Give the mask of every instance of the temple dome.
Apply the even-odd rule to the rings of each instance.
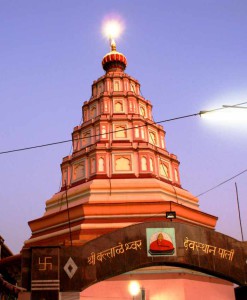
[[[108,53],[103,57],[102,64],[103,69],[107,72],[112,71],[124,71],[127,65],[127,60],[125,56],[121,53],[116,51],[117,50],[114,50]]]

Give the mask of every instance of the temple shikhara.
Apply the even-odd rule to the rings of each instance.
[[[164,220],[167,211],[176,211],[176,222],[187,222],[208,227],[212,229],[215,227],[217,218],[200,211],[197,198],[181,186],[179,167],[179,162],[176,155],[169,153],[165,141],[165,132],[163,126],[155,123],[153,119],[151,102],[140,95],[140,82],[124,72],[128,63],[126,57],[117,51],[114,44],[111,51],[103,57],[102,64],[105,74],[92,83],[92,97],[82,105],[83,123],[75,127],[72,134],[73,142],[73,153],[63,159],[61,166],[62,178],[62,190],[46,202],[46,210],[44,216],[29,223],[33,236],[25,243],[28,246],[70,243],[70,236],[68,230],[68,205],[69,209],[70,232],[74,244],[82,244],[103,234],[127,226],[148,220]]]
[[[242,247],[240,242],[215,232],[217,218],[200,210],[198,199],[182,186],[179,168],[179,160],[175,154],[170,153],[166,145],[166,132],[162,125],[155,123],[152,114],[152,103],[141,95],[139,81],[125,72],[127,61],[125,55],[117,51],[115,42],[112,38],[110,52],[103,57],[102,64],[104,74],[92,83],[91,97],[82,104],[82,123],[74,127],[72,134],[73,154],[62,158],[61,169],[62,183],[60,191],[45,202],[45,211],[40,218],[30,221],[31,236],[24,244],[21,257],[21,275],[20,284],[22,288],[18,293],[18,299],[26,300],[77,299],[134,299],[138,300],[181,299],[222,299],[235,300],[233,282],[242,284],[245,271],[239,272],[241,265],[238,254]],[[128,290],[133,281],[140,285],[136,293]]]

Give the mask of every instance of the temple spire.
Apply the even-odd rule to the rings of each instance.
[[[116,43],[114,39],[115,38],[110,37],[110,47],[111,51],[116,51]]]
[[[107,72],[123,72],[125,69],[127,65],[127,60],[125,56],[121,53],[117,52],[115,38],[117,38],[120,34],[122,30],[121,24],[114,20],[107,22],[104,26],[104,32],[107,37],[109,40],[110,48],[110,52],[105,55],[102,61],[102,65],[104,70]]]

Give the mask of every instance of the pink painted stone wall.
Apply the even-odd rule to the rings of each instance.
[[[81,299],[92,299],[96,300],[113,299],[133,299],[128,290],[128,286],[131,280],[137,280],[141,286],[146,290],[146,300],[235,300],[234,289],[233,284],[223,280],[206,276],[208,275],[203,276],[177,273],[178,274],[165,274],[135,275],[137,276],[129,275],[125,275],[116,277],[97,284],[90,287],[81,293]],[[137,300],[141,300],[141,296],[137,295],[134,299]]]

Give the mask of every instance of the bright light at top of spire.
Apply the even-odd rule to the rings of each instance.
[[[109,20],[104,23],[103,28],[104,35],[110,39],[112,39],[116,38],[122,33],[123,29],[123,25],[117,20],[111,19],[113,20]]]
[[[112,51],[116,50],[116,46],[115,39],[116,38],[120,36],[124,29],[124,23],[118,18],[113,18],[111,19],[106,19],[103,23],[102,31],[103,31],[104,36],[105,36],[109,39],[110,43],[111,51]]]

